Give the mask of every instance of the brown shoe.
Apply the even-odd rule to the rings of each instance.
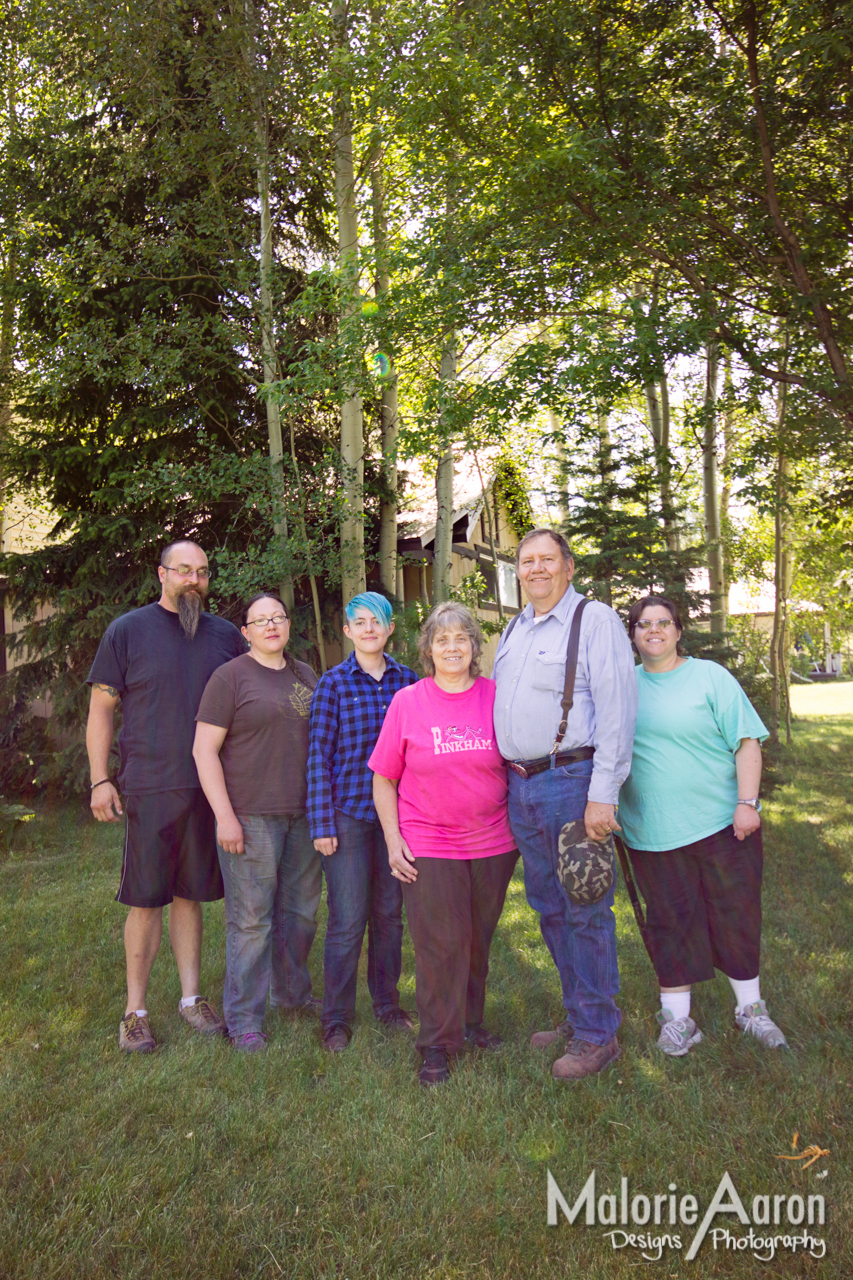
[[[570,1042],[566,1054],[555,1061],[552,1067],[552,1076],[558,1079],[575,1080],[598,1073],[616,1061],[621,1055],[621,1050],[615,1036],[603,1046],[598,1046],[582,1040],[574,1039]]]
[[[442,1047],[431,1046],[425,1048],[421,1051],[423,1060],[419,1073],[419,1081],[422,1086],[431,1087],[450,1081],[450,1059],[447,1050]]]
[[[351,1034],[348,1028],[342,1024],[333,1024],[325,1033],[323,1037],[323,1046],[329,1053],[338,1053],[344,1051],[349,1045]]]
[[[179,1008],[180,1017],[194,1030],[203,1035],[226,1035],[226,1025],[209,1002],[198,996],[194,1004],[185,1008]]]
[[[120,1050],[129,1053],[150,1053],[156,1049],[156,1043],[150,1030],[147,1017],[138,1017],[135,1012],[129,1012],[120,1023],[119,1044]]]
[[[552,1031],[535,1032],[530,1038],[530,1047],[536,1049],[544,1049],[558,1042],[565,1043],[571,1040],[574,1036],[574,1027],[566,1020]]]

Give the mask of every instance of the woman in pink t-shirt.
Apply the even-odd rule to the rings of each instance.
[[[475,618],[465,607],[447,602],[433,609],[419,635],[419,654],[427,678],[395,694],[368,765],[374,773],[374,799],[387,844],[392,872],[402,883],[407,919],[415,950],[417,1007],[419,1018],[417,1046],[423,1056],[420,1083],[431,1086],[449,1078],[449,1062],[467,1042],[479,1048],[496,1048],[501,1041],[482,1026],[490,945],[518,855],[508,822],[506,767],[496,746],[493,723],[495,684],[477,673],[483,638]]]

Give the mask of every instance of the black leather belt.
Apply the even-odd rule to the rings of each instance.
[[[506,761],[508,767],[521,777],[526,779],[539,773],[547,770],[578,761],[592,758],[596,749],[590,745],[570,751],[557,753],[556,757],[548,756],[530,761]]]

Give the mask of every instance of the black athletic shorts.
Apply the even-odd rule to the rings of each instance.
[[[150,908],[167,905],[176,897],[202,902],[222,899],[224,894],[216,847],[214,814],[201,788],[187,788],[148,794],[124,796],[126,831],[120,887],[115,899],[125,905]]]
[[[734,980],[748,980],[760,974],[761,890],[763,855],[761,828],[740,842],[730,827],[687,846],[660,852],[629,850],[636,881],[646,904],[649,947],[660,986],[671,988],[711,979],[717,969]]]

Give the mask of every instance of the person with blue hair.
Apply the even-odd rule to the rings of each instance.
[[[412,1029],[412,1016],[400,1006],[399,987],[403,925],[401,884],[392,876],[384,837],[373,802],[373,776],[367,764],[394,694],[417,681],[417,675],[385,652],[385,645],[394,628],[391,603],[377,592],[367,591],[352,597],[345,609],[344,632],[355,648],[352,654],[320,678],[311,704],[308,770],[308,816],[315,849],[322,854],[327,887],[328,919],[324,956],[323,1045],[330,1052],[340,1052],[349,1045],[355,1011],[357,972],[365,928],[368,932],[368,984],[377,1020],[389,1026]]]

